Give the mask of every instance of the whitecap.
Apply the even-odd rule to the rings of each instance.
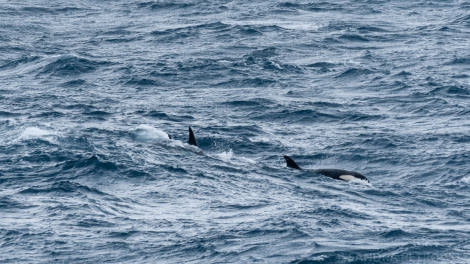
[[[143,125],[139,125],[136,129],[136,139],[140,141],[147,142],[155,142],[155,141],[159,142],[165,140],[169,140],[170,138],[168,134],[162,130],[156,128],[149,125],[141,124]]]
[[[465,176],[467,177],[463,177],[461,180],[462,182],[466,184],[470,184],[470,176]]]
[[[49,130],[43,129],[36,127],[28,127],[20,134],[19,139],[22,140],[28,140],[41,138],[39,139],[45,139],[50,140],[56,135],[55,132]]]
[[[233,156],[233,152],[231,148],[229,151],[227,151],[220,153],[216,154],[216,156],[220,159],[225,162],[227,162],[231,160]]]
[[[372,187],[373,186],[372,183],[369,182],[369,181],[357,178],[353,178],[355,179],[352,179],[347,182],[352,183],[363,185]]]

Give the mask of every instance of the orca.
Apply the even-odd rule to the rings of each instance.
[[[194,134],[190,126],[189,127],[189,135],[188,144],[191,145],[198,147],[198,144]]]
[[[288,167],[299,170],[307,171],[319,174],[338,180],[346,181],[350,181],[356,179],[364,180],[370,183],[370,182],[365,176],[358,172],[339,169],[324,169],[306,170],[302,169],[292,158],[284,154],[284,158],[286,162],[287,167]]]

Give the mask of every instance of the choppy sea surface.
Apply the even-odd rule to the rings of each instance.
[[[424,263],[470,263],[470,4],[466,1],[382,1],[378,0],[302,1],[90,1],[0,1],[0,263]],[[372,183],[339,181],[286,167],[282,155],[291,155],[304,169],[337,168],[362,172]],[[188,126],[193,128],[200,148],[187,144]]]

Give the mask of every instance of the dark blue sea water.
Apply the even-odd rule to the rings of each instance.
[[[466,1],[382,1],[378,0],[302,1],[122,1],[36,1],[0,1],[0,263],[423,263],[470,263],[470,4]],[[339,181],[286,167],[282,155],[291,155],[304,169],[335,168],[355,170],[367,176],[371,183]],[[187,144],[188,126],[193,126],[200,148]]]

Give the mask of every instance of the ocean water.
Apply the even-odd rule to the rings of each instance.
[[[302,1],[121,1],[0,1],[0,263],[423,263],[470,263],[470,4],[466,1],[382,1],[378,0]],[[367,176],[371,183],[339,181],[286,167],[282,155],[291,155],[304,169],[337,168],[357,171]],[[193,128],[200,148],[187,144],[188,126]]]

